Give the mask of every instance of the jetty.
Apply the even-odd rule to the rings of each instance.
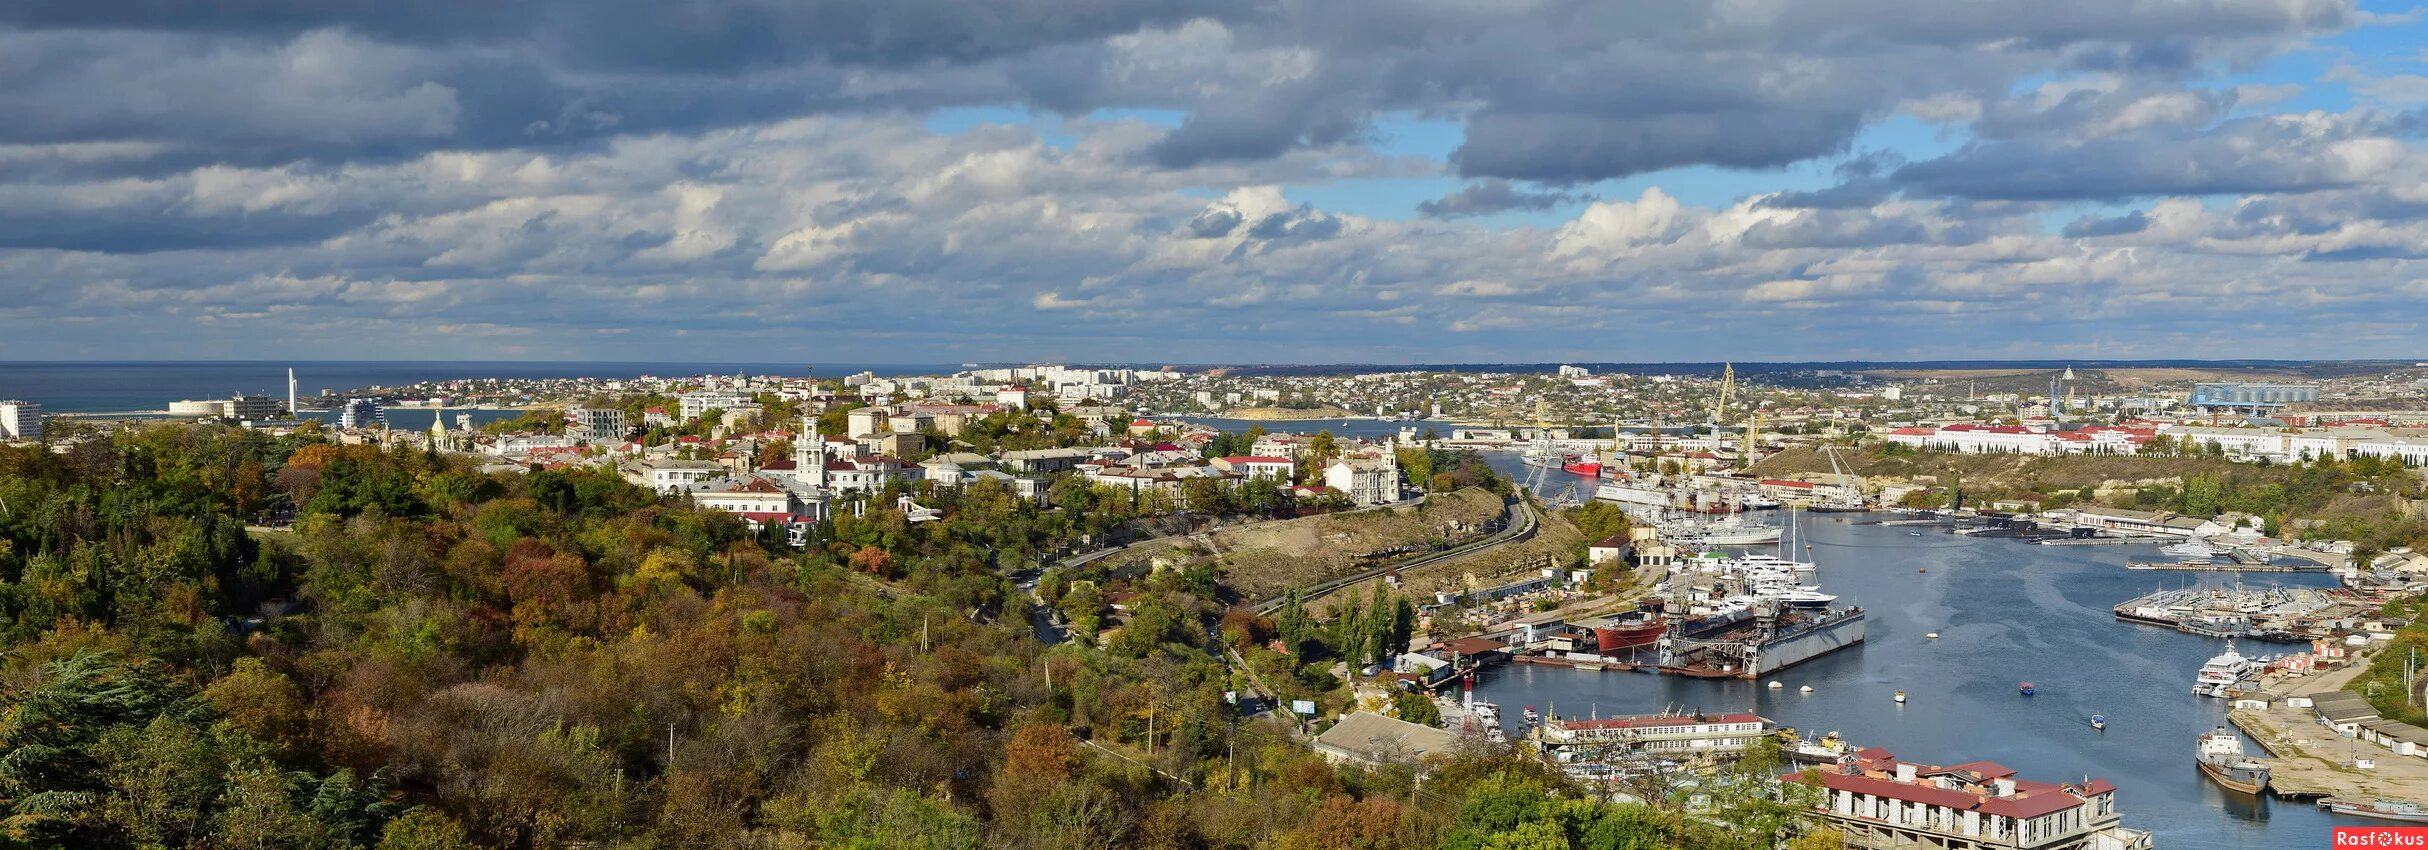
[[[2370,724],[2387,724],[2372,713],[2367,719],[2345,718],[2355,731],[2349,735],[2323,723],[2316,701],[2331,694],[2346,694],[2342,687],[2367,669],[2367,658],[2355,656],[2346,667],[2306,677],[2285,679],[2254,695],[2238,699],[2226,719],[2269,754],[2270,792],[2284,798],[2394,799],[2428,805],[2428,760],[2414,755],[2400,755],[2385,746],[2353,737],[2360,734],[2388,735]]]
[[[2168,562],[2128,561],[2126,565],[2127,570],[2146,571],[2246,572],[2259,573],[2281,573],[2325,571],[2330,568],[2320,564],[2298,564],[2221,562],[2196,560],[2192,561]]]
[[[2349,592],[2319,588],[2295,587],[2244,588],[2238,584],[2231,588],[2195,588],[2161,589],[2116,605],[2112,610],[2116,619],[2218,637],[2243,637],[2282,643],[2300,643],[2331,634],[2324,625],[2360,603]]]

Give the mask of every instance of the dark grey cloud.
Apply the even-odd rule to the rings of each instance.
[[[2150,196],[2302,192],[2359,185],[2400,151],[2400,144],[2375,133],[2383,123],[2374,116],[2356,115],[2331,119],[2267,116],[2234,119],[2212,126],[2162,126],[2077,142],[2045,136],[1969,143],[1947,156],[1903,166],[1892,177],[1910,193],[1996,200],[2127,200]]]
[[[1697,164],[1749,169],[1774,167],[1844,150],[1861,126],[1861,113],[1795,110],[1784,106],[1775,110],[1753,110],[1662,116],[1621,116],[1569,113],[1483,113],[1471,119],[1466,140],[1450,157],[1462,173],[1557,183],[1573,183]]]
[[[1051,45],[1089,41],[1194,19],[1239,17],[1250,10],[1235,0],[892,0],[691,0],[685,3],[656,0],[360,0],[334,3],[305,0],[135,0],[106,3],[30,0],[0,7],[0,23],[32,29],[127,30],[286,37],[336,27],[382,41],[421,45],[528,46],[571,68],[587,71],[729,74],[810,64],[898,67],[938,62],[967,63],[1020,54]]]
[[[398,159],[440,149],[579,148],[630,135],[731,127],[814,114],[1016,104],[1076,115],[1103,108],[1173,109],[1187,116],[1145,159],[1164,168],[1269,159],[1291,150],[1357,143],[1376,115],[1400,110],[1452,117],[1468,127],[1454,164],[1467,176],[1577,183],[1687,164],[1760,169],[1844,150],[1859,127],[1911,99],[1953,93],[1992,99],[2029,76],[2097,66],[2150,76],[2182,75],[2206,62],[2249,60],[2356,21],[2349,0],[2215,0],[2193,9],[2165,0],[2062,0],[2020,14],[2007,3],[1934,0],[1849,0],[1753,7],[1711,0],[1641,6],[1558,0],[1517,11],[1485,6],[1204,0],[535,0],[529,3],[257,0],[73,2],[29,0],[0,7],[0,143],[150,139],[175,143],[154,160],[256,163]]]
[[[2130,235],[2142,232],[2150,226],[2150,220],[2145,211],[2136,210],[2122,216],[2104,217],[2085,215],[2066,225],[2062,230],[2062,235],[2071,238],[2086,238]]]
[[[1420,202],[1417,209],[1421,215],[1434,218],[1454,218],[1520,210],[1539,211],[1583,199],[1581,194],[1562,192],[1525,190],[1506,180],[1488,179],[1474,182],[1441,198]]]

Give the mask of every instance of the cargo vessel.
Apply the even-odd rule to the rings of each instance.
[[[2223,787],[2249,794],[2259,794],[2265,790],[2269,782],[2270,770],[2268,766],[2246,756],[2239,736],[2225,727],[2221,726],[2199,737],[2195,761],[2203,773]]]
[[[1612,620],[1605,624],[1591,626],[1599,653],[1606,656],[1625,654],[1630,650],[1656,645],[1669,626],[1660,616],[1644,611]]]

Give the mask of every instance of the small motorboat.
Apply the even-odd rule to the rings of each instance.
[[[1774,679],[1766,686],[1770,689],[1775,690],[1784,688],[1783,683]]]
[[[2035,692],[2035,687],[2033,683],[2027,681],[2019,683],[2019,693],[2023,696],[2032,696]]]
[[[1940,633],[1936,632],[1929,632],[1924,635],[1927,640],[1936,640],[1940,638]]]
[[[2106,724],[2103,715],[2095,714],[2090,717],[2089,722],[2090,727],[2096,730],[2105,730]]]
[[[1809,694],[1813,693],[1815,689],[1809,685],[1799,687],[1799,692],[1803,694]]]
[[[1920,532],[1914,531],[1908,531],[1908,535],[1912,537],[1920,537],[1924,535]]]
[[[1907,693],[1901,690],[1894,692],[1893,698],[1894,702],[1901,705],[1907,703]]]
[[[1927,568],[1918,568],[1917,573],[1927,573]]]

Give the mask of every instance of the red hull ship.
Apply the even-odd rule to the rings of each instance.
[[[1569,460],[1561,468],[1566,472],[1585,477],[1599,477],[1602,470],[1602,464],[1595,460],[1584,459]]]
[[[1606,655],[1620,654],[1630,649],[1656,645],[1666,630],[1666,624],[1657,616],[1634,620],[1613,621],[1609,626],[1593,627],[1599,653]]]

